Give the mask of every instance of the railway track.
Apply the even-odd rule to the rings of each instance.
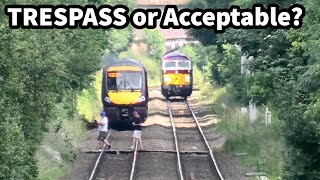
[[[91,176],[90,174],[89,180],[103,179],[107,179],[103,176],[105,176],[104,172],[100,172],[101,170],[100,165],[101,167],[102,162],[104,159],[104,155],[107,154],[109,155],[114,154],[120,154],[118,153],[127,154],[131,154],[132,152],[132,150],[128,151],[106,151],[104,146],[104,148],[99,154],[95,162],[94,167],[92,167]],[[122,178],[132,180],[134,177],[136,166],[138,151],[138,145],[136,142],[135,147],[133,153],[133,155],[131,165],[131,169],[130,176],[126,178],[124,177]],[[111,131],[110,131],[107,137],[107,141],[108,140],[111,134]],[[112,176],[108,179],[113,179],[113,176]],[[97,177],[100,175],[102,177]],[[89,153],[91,152],[86,152]],[[115,160],[117,160],[116,158]]]
[[[103,157],[105,149],[106,146],[104,146],[102,151],[100,153],[98,157],[95,162],[94,167],[93,167],[90,175],[89,180],[95,180],[97,176],[97,174],[99,167],[101,164],[101,159],[103,159]],[[107,140],[108,140],[110,136],[112,131],[109,131],[109,133],[106,139]]]
[[[225,180],[221,173],[215,159],[210,146],[195,115],[195,114],[188,102],[188,101],[173,102],[167,101],[168,110],[170,119],[172,124],[172,129],[174,137],[177,160],[177,169],[179,176],[179,180],[190,179],[208,179]],[[196,155],[198,156],[183,155],[181,149],[190,154],[198,152],[206,152],[203,156]],[[182,128],[176,129],[176,124],[183,123],[187,125],[183,130]],[[174,108],[172,108],[172,104],[174,104]],[[198,176],[197,178],[194,176]]]
[[[211,120],[213,118],[206,116],[211,112],[207,112],[205,108],[197,108],[199,115],[200,129],[198,128],[199,124],[192,109],[190,110],[189,106],[186,101],[166,101],[162,96],[160,90],[155,89],[152,93],[153,100],[150,101],[149,105],[150,109],[149,114],[153,114],[149,118],[143,129],[142,138],[142,142],[144,149],[135,152],[130,149],[132,142],[132,131],[124,132],[112,131],[109,140],[112,145],[111,150],[106,150],[102,153],[97,150],[96,143],[97,131],[92,131],[83,149],[84,153],[80,155],[75,163],[71,174],[62,180],[88,180],[91,174],[93,174],[90,179],[121,180],[126,180],[130,179],[141,180],[180,179],[192,180],[197,179],[249,179],[242,169],[235,167],[234,161],[228,156],[226,157],[222,155],[215,157],[210,147],[203,137],[202,128],[212,148],[220,145],[220,136],[216,135]],[[221,172],[223,172],[223,176],[219,172],[214,158],[218,158]],[[95,172],[92,171],[96,165]]]
[[[211,149],[204,135],[196,117],[192,109],[188,103],[188,101],[172,102],[167,101],[168,110],[168,114],[170,118],[172,128],[174,145],[169,150],[145,150],[139,151],[136,143],[134,151],[130,150],[102,150],[97,158],[91,173],[89,180],[100,179],[106,179],[110,180],[117,179],[129,180],[138,179],[152,179],[152,176],[156,176],[155,171],[159,171],[159,165],[163,167],[161,169],[171,169],[164,172],[159,172],[163,174],[159,177],[164,177],[163,173],[168,173],[166,178],[173,179],[178,179],[182,180],[187,179],[211,179],[222,180],[224,179],[219,169],[215,160]],[[117,142],[121,142],[122,140],[119,135],[114,135]],[[185,124],[191,127],[184,128],[180,126]],[[156,164],[159,162],[164,163],[165,164]],[[91,153],[97,153],[96,151]],[[108,136],[109,138],[111,131]]]

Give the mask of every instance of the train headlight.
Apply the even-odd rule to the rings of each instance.
[[[186,82],[190,82],[190,75],[185,75],[185,80]]]
[[[163,76],[164,78],[164,82],[171,82],[170,76],[169,75],[165,75]]]
[[[141,96],[138,100],[138,102],[142,102],[145,101],[145,97],[143,96]]]
[[[104,100],[108,103],[112,102],[111,101],[109,97],[105,97]]]

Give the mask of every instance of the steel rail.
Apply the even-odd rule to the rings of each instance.
[[[100,165],[100,164],[104,150],[105,150],[106,145],[105,145],[99,155],[95,163],[95,165],[93,169],[89,178],[89,180],[94,180],[96,177],[97,170]],[[106,139],[107,141],[110,136],[112,130],[110,130],[108,135]]]
[[[192,114],[193,118],[194,119],[201,134],[203,139],[204,140],[209,151],[210,156],[212,161],[213,161],[215,168],[218,174],[220,179],[223,180],[224,180],[224,179],[220,171],[216,161],[213,155],[212,149],[211,148],[206,138],[198,121],[196,117],[194,112],[189,104],[189,103],[186,99],[186,103],[188,107]]]
[[[133,180],[134,175],[135,171],[135,168],[137,156],[138,143],[137,139],[135,142],[135,146],[133,159],[131,172],[130,175],[130,180]]]
[[[172,113],[170,108],[169,101],[167,101],[168,110],[170,119],[171,121],[173,133],[175,141],[175,144],[177,157],[178,163],[177,161],[179,173],[180,177],[180,180],[184,180],[181,164],[180,153],[178,143],[176,132],[176,129],[175,124],[173,120]]]

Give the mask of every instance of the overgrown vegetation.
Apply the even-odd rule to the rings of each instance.
[[[53,179],[57,179],[66,175],[70,172],[71,168],[71,163],[79,152],[77,146],[81,141],[85,139],[86,133],[86,129],[83,123],[84,120],[77,116],[73,117],[69,117],[66,110],[64,109],[63,104],[58,104],[55,109],[56,118],[50,122],[48,130],[44,135],[41,145],[37,151],[36,156],[38,160],[39,174],[38,179],[42,180]]]
[[[281,174],[283,179],[319,179],[320,169],[320,141],[319,137],[320,121],[320,93],[319,84],[320,80],[319,51],[319,32],[315,30],[320,27],[320,22],[318,21],[320,14],[318,10],[320,2],[316,0],[302,0],[298,2],[306,7],[306,14],[302,28],[300,30],[266,29],[246,30],[228,29],[224,34],[216,34],[210,30],[202,30],[192,29],[191,34],[209,48],[212,47],[212,52],[213,56],[209,56],[207,60],[209,79],[215,86],[224,86],[229,85],[232,93],[239,104],[243,105],[247,105],[249,100],[255,101],[260,106],[267,105],[275,112],[282,112],[277,114],[281,127],[280,132],[284,140],[285,148],[285,152],[284,165]],[[238,0],[231,0],[227,1],[221,0],[203,0],[201,1],[191,0],[189,4],[190,8],[227,8],[231,5],[236,4],[244,8],[250,8],[255,3],[260,3],[266,5],[273,3],[283,7],[288,7],[292,4],[297,2],[292,0],[250,0],[246,1]],[[244,54],[253,57],[252,61],[247,62],[246,67],[250,72],[249,76],[240,75],[240,55]],[[259,124],[252,125],[255,131],[259,131]],[[239,45],[239,49],[233,45],[235,44]],[[250,127],[244,128],[250,132]],[[260,161],[255,164],[259,166]]]
[[[91,122],[95,119],[100,117],[97,117],[102,109],[101,96],[101,91],[102,75],[102,71],[98,71],[95,75],[95,80],[92,82],[91,86],[86,89],[83,90],[79,95],[77,99],[77,109],[79,113],[79,115],[83,116],[87,121]]]
[[[161,33],[159,29],[145,29],[145,35],[144,39],[148,46],[148,54],[155,59],[158,64],[160,64],[160,61],[162,57],[165,52],[165,45],[164,47],[165,40]]]
[[[224,147],[224,151],[230,153],[242,154],[240,157],[242,163],[247,166],[253,167],[259,172],[266,172],[270,179],[278,179],[282,174],[282,170],[284,162],[284,144],[281,138],[281,123],[275,114],[273,116],[271,125],[266,126],[264,122],[264,108],[260,109],[257,123],[253,124],[250,123],[247,113],[241,111],[239,103],[236,102],[234,96],[228,92],[226,87],[215,89],[210,86],[206,86],[202,90],[202,100],[212,104],[212,110],[218,115],[220,122],[217,126],[218,132],[225,134],[228,138],[228,139]]]
[[[94,73],[98,70],[102,55],[106,52],[119,52],[125,50],[131,39],[132,34],[130,29],[119,31],[89,29],[33,30],[21,29],[13,30],[8,27],[8,19],[2,10],[0,14],[0,120],[0,128],[2,132],[0,138],[0,179],[37,179],[39,175],[44,178],[43,168],[38,169],[37,164],[43,156],[41,145],[49,146],[48,141],[55,136],[62,136],[63,143],[49,148],[65,147],[66,152],[61,154],[62,158],[70,162],[74,157],[74,143],[71,137],[75,133],[73,129],[81,126],[77,113],[75,104],[77,95],[84,89],[89,87],[94,77]],[[7,4],[30,4],[34,5],[47,4],[91,4],[100,5],[106,3],[111,5],[120,3],[120,1],[113,0],[101,1],[93,1],[55,0],[47,1],[21,0],[13,2],[5,0],[0,2],[0,10]],[[68,116],[61,116],[57,109],[60,105]],[[132,9],[133,1],[122,2]],[[58,124],[53,132],[51,125],[59,119]],[[52,171],[47,174],[58,175]],[[56,177],[46,177],[43,179],[52,179]],[[114,42],[119,43],[114,47]]]

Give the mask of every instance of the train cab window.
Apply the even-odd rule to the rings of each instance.
[[[108,90],[141,90],[142,88],[142,77],[143,79],[142,72],[140,71],[135,72],[127,71],[123,71],[121,72],[119,71],[113,74],[109,72],[107,78],[107,84]]]
[[[124,74],[119,72],[108,72],[107,81],[108,90],[114,90],[123,89],[123,88],[122,85],[123,87]]]
[[[178,61],[178,67],[181,68],[190,68],[190,62],[188,61]]]
[[[175,68],[176,66],[176,61],[167,61],[169,62],[164,62],[164,68]]]
[[[126,75],[126,79],[125,77],[126,83],[126,89],[129,90],[141,90],[142,86],[142,73],[140,72],[127,72]]]

